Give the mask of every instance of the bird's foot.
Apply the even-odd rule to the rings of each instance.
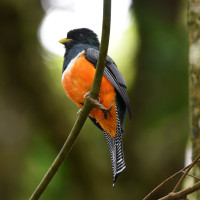
[[[97,123],[101,121],[101,120],[105,118],[106,120],[109,113],[112,108],[113,104],[113,99],[109,108],[104,107],[100,102],[100,101],[99,97],[98,100],[93,98],[94,97],[91,97],[89,92],[85,94],[84,97],[85,98],[87,98],[89,100],[93,107],[94,108],[100,109],[104,114],[101,118],[97,120]]]
[[[88,96],[89,98],[90,93],[91,92],[87,92],[83,97],[86,99]]]
[[[91,97],[90,92],[88,92],[83,96],[86,100],[86,98],[89,98],[90,101],[92,98],[93,101],[97,101],[100,102],[100,97],[97,98],[99,99],[94,99],[95,98]]]
[[[80,116],[82,112],[82,109],[79,109],[77,113],[78,116]]]
[[[105,118],[106,120],[108,115],[109,114],[111,109],[112,109],[113,104],[113,100],[112,99],[111,104],[109,108],[104,107],[102,104],[99,104],[103,107],[100,108],[104,114],[104,116],[103,116],[98,120],[96,121],[98,122]]]

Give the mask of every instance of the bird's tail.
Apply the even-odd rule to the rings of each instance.
[[[113,176],[113,186],[114,186],[118,176],[126,167],[124,159],[123,148],[122,140],[122,136],[123,130],[121,129],[117,129],[117,132],[115,137],[113,138],[111,138],[110,134],[109,134],[106,132],[104,132],[107,142],[110,151],[112,164]]]

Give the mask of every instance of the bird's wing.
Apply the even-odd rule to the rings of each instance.
[[[104,75],[111,83],[124,102],[126,106],[129,113],[130,119],[132,116],[131,107],[128,95],[126,91],[126,84],[125,80],[122,75],[119,71],[116,65],[112,59],[108,56],[107,55],[106,61],[106,65],[104,71]],[[88,61],[89,61],[96,67],[97,62],[99,54],[99,51],[93,48],[88,48],[86,51],[85,56]]]

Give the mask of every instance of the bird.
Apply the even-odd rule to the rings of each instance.
[[[123,127],[123,123],[127,110],[131,120],[132,114],[130,102],[126,89],[127,87],[126,82],[122,75],[119,71],[114,61],[108,56],[107,56],[98,99],[94,101],[93,107],[89,115],[90,120],[94,123],[94,125],[104,133],[110,152],[113,175],[113,187],[115,184],[118,176],[126,167],[123,150],[122,136],[124,131]],[[68,31],[66,38],[59,40],[59,42],[65,46],[65,50],[62,73],[62,85],[68,97],[81,109],[83,106],[86,99],[89,95],[93,82],[98,58],[100,45],[97,34],[88,28],[79,28]]]

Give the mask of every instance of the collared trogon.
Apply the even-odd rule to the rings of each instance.
[[[106,59],[106,64],[102,81],[99,94],[99,104],[108,110],[108,114],[106,116],[102,109],[96,107],[91,110],[89,117],[94,124],[104,133],[110,150],[114,181],[115,184],[117,177],[125,168],[122,140],[123,130],[123,123],[126,113],[127,109],[131,119],[131,108],[128,96],[126,90],[126,83],[113,60],[108,55]],[[62,76],[62,84],[67,96],[81,108],[82,108],[85,101],[85,97],[91,89],[95,73],[99,52],[99,47],[100,45],[96,34],[92,30],[85,28],[71,30],[67,34],[67,38],[59,40],[60,43],[64,44],[66,51],[64,57]]]

